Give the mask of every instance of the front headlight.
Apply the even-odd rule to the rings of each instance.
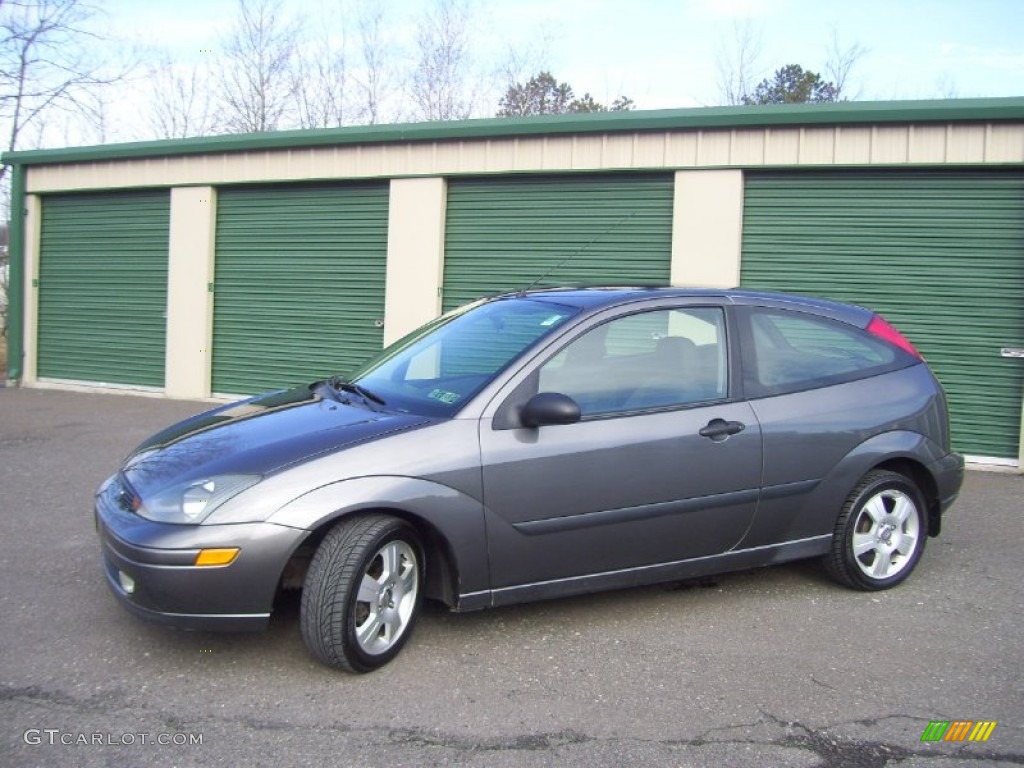
[[[221,475],[195,482],[183,488],[169,489],[144,500],[136,511],[138,515],[152,521],[179,524],[199,524],[219,506],[242,491],[259,482],[261,476],[245,475]]]

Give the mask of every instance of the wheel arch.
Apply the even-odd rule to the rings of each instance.
[[[458,608],[458,595],[459,573],[458,566],[449,541],[431,522],[401,507],[383,505],[362,507],[352,510],[340,510],[334,515],[324,518],[308,535],[293,559],[304,559],[318,548],[321,541],[342,519],[357,515],[381,514],[402,520],[410,525],[417,534],[424,561],[424,596],[439,601],[451,608]]]
[[[935,479],[923,463],[912,457],[902,456],[888,459],[875,465],[872,469],[891,471],[906,477],[914,483],[924,498],[927,513],[928,537],[935,537],[939,535],[941,528],[941,509],[937,484]]]
[[[805,507],[808,515],[814,515],[814,522],[801,529],[803,535],[831,533],[836,518],[827,519],[823,516],[814,514],[814,510],[823,509],[836,510],[836,516],[847,498],[867,474],[876,469],[893,471],[906,477],[918,487],[925,500],[929,535],[937,535],[940,525],[941,509],[936,481],[927,466],[941,457],[941,449],[921,434],[904,430],[896,430],[875,435],[862,442],[834,466],[813,491]]]
[[[282,586],[297,587],[305,580],[304,568],[324,537],[344,518],[356,515],[383,514],[403,520],[415,530],[423,550],[425,575],[424,595],[457,610],[469,610],[479,606],[465,602],[462,596],[468,593],[484,591],[489,585],[482,503],[450,487],[415,478],[393,477],[365,477],[330,484],[308,493],[285,506],[271,517],[271,522],[305,529],[309,532],[285,568],[281,580]]]

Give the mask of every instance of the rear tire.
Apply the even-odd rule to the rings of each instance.
[[[400,651],[410,636],[420,608],[423,571],[422,549],[414,529],[402,520],[385,515],[373,514],[342,519],[325,537],[313,557],[306,578],[301,601],[300,625],[303,638],[311,653],[323,663],[353,672],[370,672],[391,661]]]
[[[924,549],[928,533],[928,517],[922,494],[915,484],[905,476],[890,471],[874,470],[867,474],[850,494],[836,522],[831,551],[825,558],[825,568],[833,578],[849,587],[862,590],[881,590],[897,585],[906,579],[914,569]]]

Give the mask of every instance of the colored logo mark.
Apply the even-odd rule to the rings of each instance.
[[[997,721],[931,721],[924,731],[920,740],[929,742],[946,741],[962,741],[983,742],[988,741],[997,724]]]

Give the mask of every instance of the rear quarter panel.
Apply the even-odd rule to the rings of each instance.
[[[754,522],[742,544],[743,548],[830,534],[844,500],[863,475],[877,464],[892,458],[911,458],[926,466],[944,456],[944,399],[936,381],[924,363],[907,368],[843,384],[750,401],[761,424],[764,445],[763,488]]]

